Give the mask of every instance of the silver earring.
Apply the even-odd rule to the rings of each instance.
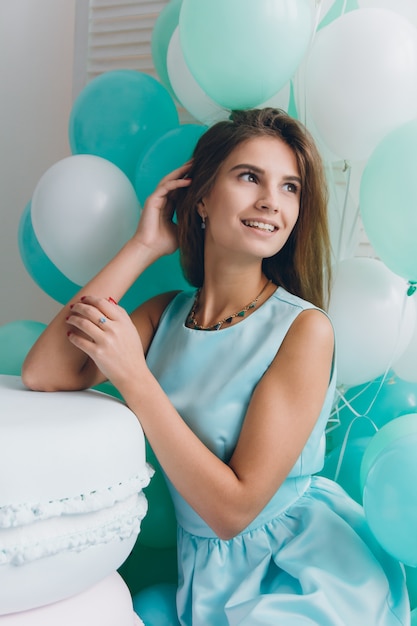
[[[205,217],[202,217],[201,228],[203,231],[206,227],[205,220]]]

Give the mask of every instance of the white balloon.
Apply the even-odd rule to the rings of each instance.
[[[407,19],[417,27],[417,5],[416,0],[358,0],[358,4],[359,8],[382,8],[394,11]]]
[[[360,160],[366,159],[387,133],[415,117],[417,110],[417,28],[401,15],[382,9],[359,9],[345,14],[320,30],[315,37],[307,63],[306,78],[306,99],[308,103],[308,110],[319,133],[331,151],[343,159]]]
[[[223,107],[216,103],[207,95],[194,78],[186,63],[181,46],[179,34],[179,26],[174,31],[169,43],[167,57],[167,69],[171,85],[179,101],[192,116],[203,124],[209,126],[214,123],[228,118],[230,114],[230,110]]]
[[[125,174],[116,166],[107,160],[97,156],[83,154],[70,156],[56,163],[44,173],[34,190],[31,207],[31,215],[34,232],[45,253],[61,272],[69,279],[79,285],[83,285],[97,273],[119,250],[134,233],[138,223],[140,208],[134,188]]]
[[[393,365],[393,369],[399,378],[411,382],[417,382],[417,323],[415,329],[413,336],[412,336],[408,345],[403,353]],[[414,295],[413,302],[417,309],[416,297]]]
[[[331,294],[329,313],[334,325],[336,338],[337,378],[339,383],[350,386],[362,384],[382,375],[404,351],[409,343],[415,327],[416,311],[414,306],[407,295],[407,284],[405,280],[390,271],[380,260],[357,257],[343,260],[336,268]]]
[[[298,119],[307,127],[315,142],[317,148],[324,162],[329,164],[341,160],[339,155],[332,152],[321,136],[317,129],[313,118],[311,114],[306,92],[306,84],[307,80],[306,76],[307,70],[308,54],[300,64],[295,73],[292,80],[295,101]]]

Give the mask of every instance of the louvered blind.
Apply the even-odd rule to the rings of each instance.
[[[104,72],[119,69],[132,69],[147,73],[157,78],[151,55],[151,37],[155,22],[162,9],[168,4],[168,0],[158,0],[154,1],[142,0],[90,0],[89,7],[89,19],[87,73],[87,81]]]
[[[120,69],[131,69],[146,73],[158,80],[151,53],[151,40],[153,28],[162,9],[168,4],[169,0],[77,0],[74,71],[74,84],[73,93],[74,99],[90,80],[105,72]],[[184,109],[178,105],[179,116],[182,123],[194,123],[194,118]]]
[[[86,84],[93,78],[105,72],[118,69],[131,69],[143,72],[157,78],[151,52],[151,39],[154,26],[158,16],[169,0],[76,0],[75,49],[74,61],[73,94],[74,100]]]

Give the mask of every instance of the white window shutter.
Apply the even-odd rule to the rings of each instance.
[[[151,38],[155,23],[162,9],[168,4],[169,0],[76,0],[75,48],[73,84],[73,99],[75,99],[88,82],[102,73],[119,69],[131,69],[146,73],[159,80],[153,62],[151,50]],[[177,108],[181,123],[198,123],[179,103]]]
[[[153,63],[151,51],[151,36],[157,18],[162,9],[168,4],[168,0],[77,0],[76,11],[76,19],[74,73],[74,98],[91,79],[103,73],[118,69],[130,69],[144,72],[158,79]]]

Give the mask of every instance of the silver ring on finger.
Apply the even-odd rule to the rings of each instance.
[[[98,322],[99,324],[103,324],[106,323],[107,319],[105,316],[103,316],[99,318]]]

